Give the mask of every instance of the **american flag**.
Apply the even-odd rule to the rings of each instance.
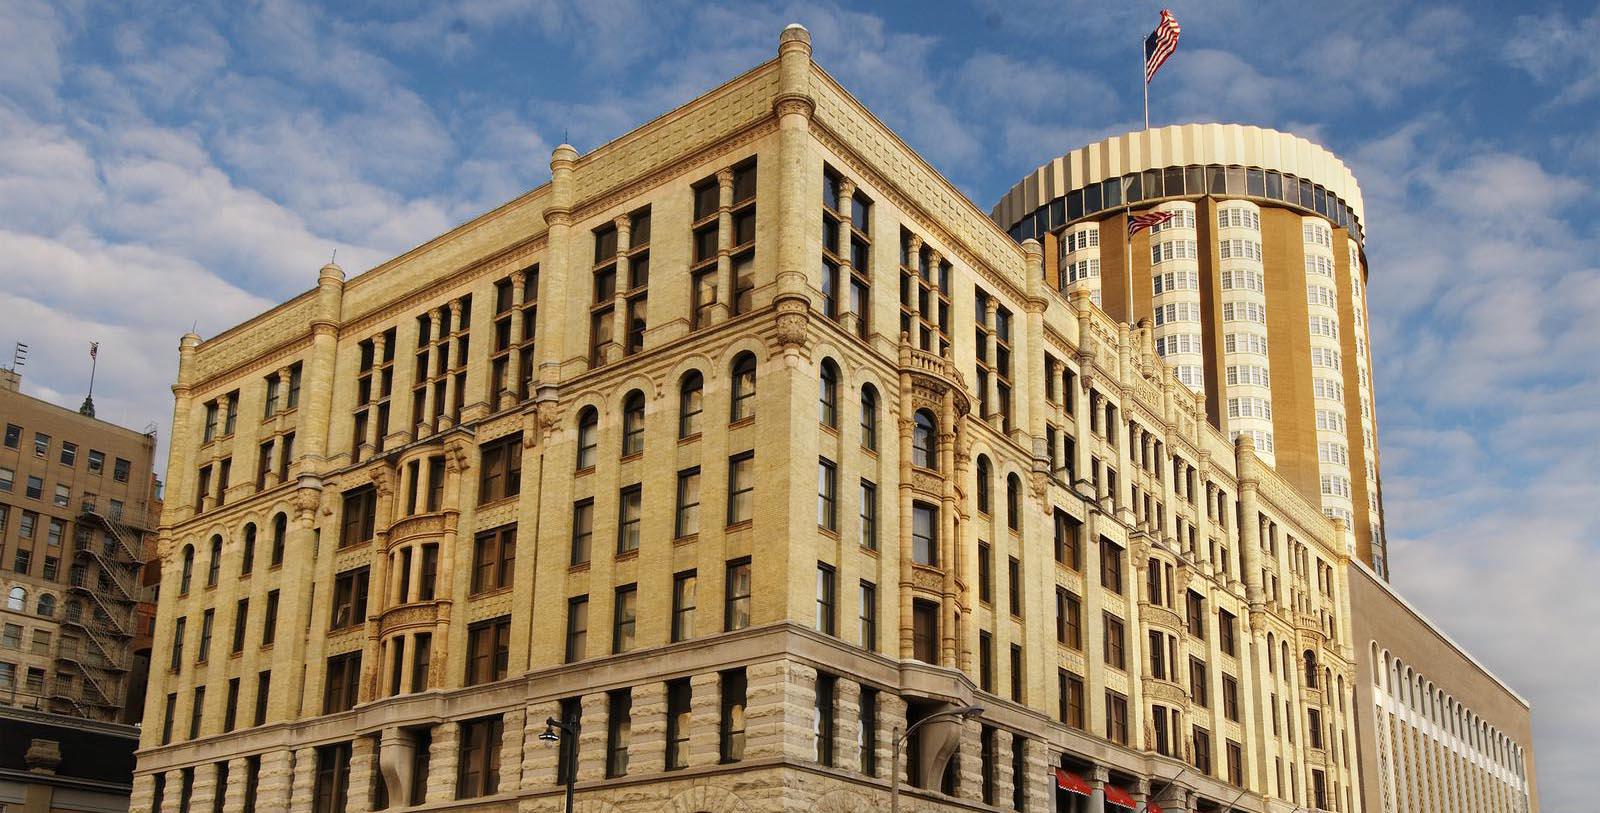
[[[1128,236],[1130,237],[1144,229],[1167,222],[1174,216],[1172,212],[1153,211],[1135,216],[1131,216],[1128,220]]]
[[[1145,83],[1150,83],[1157,71],[1174,52],[1178,43],[1181,29],[1171,11],[1165,9],[1160,12],[1161,20],[1157,27],[1145,40]]]
[[[90,355],[92,359],[97,357],[98,346],[98,342],[90,342]]]

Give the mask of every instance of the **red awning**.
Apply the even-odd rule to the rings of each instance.
[[[1107,803],[1113,804],[1133,810],[1137,810],[1137,804],[1133,798],[1125,791],[1109,783],[1104,786],[1105,798]]]
[[[1147,808],[1148,813],[1163,813],[1162,808],[1155,801],[1150,801]]]
[[[1086,796],[1090,795],[1092,789],[1089,783],[1080,775],[1057,767],[1056,772],[1057,788]]]

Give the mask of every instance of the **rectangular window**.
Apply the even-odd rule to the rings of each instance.
[[[992,552],[988,542],[979,541],[978,546],[978,589],[980,602],[986,603],[992,603],[993,584],[992,563]]]
[[[728,562],[726,570],[724,622],[726,632],[747,628],[751,622],[750,598],[751,594],[751,566],[748,557]]]
[[[20,440],[22,432],[22,428],[17,425],[8,423],[5,429],[4,444],[6,448],[18,449],[20,445]]]
[[[1204,599],[1201,595],[1191,590],[1186,593],[1187,624],[1188,634],[1201,641],[1206,640]]]
[[[272,590],[267,594],[261,644],[264,648],[273,644],[275,640],[275,631],[279,602],[279,590]]]
[[[688,766],[689,733],[691,722],[691,686],[688,679],[680,679],[667,683],[667,738],[665,765],[666,770],[678,770]]]
[[[207,663],[214,624],[215,609],[208,609],[203,612],[200,637],[197,649],[196,663]]]
[[[230,652],[234,654],[240,653],[244,650],[248,618],[249,598],[242,598],[237,601]]]
[[[878,550],[878,500],[876,484],[863,478],[860,482],[860,545],[869,550]]]
[[[876,614],[877,606],[876,585],[863,579],[860,583],[859,603],[860,641],[861,647],[869,651],[876,651],[878,638]]]
[[[1210,708],[1209,677],[1206,663],[1196,658],[1190,658],[1190,680],[1191,698],[1199,707]]]
[[[837,532],[838,526],[837,503],[837,467],[835,463],[825,458],[819,458],[818,471],[818,488],[817,521],[819,529],[830,532]]]
[[[375,487],[368,485],[344,493],[343,498],[342,523],[339,547],[343,548],[370,541],[374,536],[375,528],[377,492]]]
[[[679,471],[677,479],[677,498],[674,529],[674,538],[681,539],[697,536],[699,529],[700,486],[700,471],[699,466]]]
[[[254,720],[253,725],[260,726],[266,723],[268,715],[268,702],[270,698],[271,678],[271,670],[259,671],[256,690]]]
[[[338,574],[335,579],[332,606],[332,613],[329,629],[336,630],[358,625],[366,622],[367,599],[369,579],[369,567],[363,566]]]
[[[913,506],[912,542],[914,563],[933,566],[938,564],[938,532],[939,512],[937,508],[926,503],[916,502]]]
[[[1085,699],[1085,688],[1083,678],[1061,668],[1058,672],[1059,709],[1060,721],[1073,728],[1083,730],[1085,725],[1084,703]]]
[[[1243,753],[1241,744],[1230,740],[1226,743],[1228,779],[1229,783],[1237,787],[1242,787],[1244,782],[1243,765]]]
[[[1232,676],[1224,674],[1222,678],[1222,698],[1224,714],[1227,720],[1239,722],[1239,699],[1238,680]]]
[[[837,631],[837,574],[832,566],[819,562],[817,566],[816,589],[815,627],[818,631],[828,635],[835,635]]]
[[[1105,663],[1118,669],[1126,670],[1125,645],[1125,628],[1121,619],[1107,613],[1103,615],[1104,637],[1104,659]]]
[[[1195,767],[1203,774],[1208,775],[1212,774],[1211,742],[1210,733],[1206,730],[1197,726],[1193,727],[1193,744],[1192,753]]]
[[[1237,656],[1237,617],[1225,610],[1219,610],[1219,647],[1223,653],[1232,656]]]
[[[727,513],[727,525],[732,526],[751,521],[753,513],[753,500],[754,480],[753,463],[754,451],[740,453],[729,458]]]
[[[1118,744],[1127,745],[1129,741],[1128,701],[1126,697],[1113,691],[1108,690],[1105,697],[1106,703],[1106,727],[1108,739]]]
[[[566,662],[576,662],[586,657],[588,621],[588,595],[570,598],[568,604],[565,655]]]
[[[607,724],[607,744],[606,777],[611,778],[626,776],[628,769],[629,755],[628,751],[631,738],[631,689],[622,689],[609,692],[607,696],[608,711]]]
[[[1023,611],[1021,593],[1020,561],[1015,557],[1008,557],[1008,602],[1011,615],[1021,618]]]
[[[476,594],[512,587],[514,577],[517,525],[511,524],[480,533],[475,538],[471,593]]]
[[[813,733],[815,744],[815,761],[822,765],[833,767],[835,763],[835,750],[836,718],[835,699],[837,680],[835,676],[819,672],[816,679],[816,687],[814,692]]]
[[[993,692],[994,666],[993,639],[991,633],[985,630],[979,630],[979,686],[983,692]]]
[[[457,786],[456,798],[464,799],[496,794],[499,790],[501,744],[503,733],[503,718],[499,715],[461,723],[460,728]]]
[[[592,499],[584,499],[575,503],[573,511],[571,556],[570,565],[580,565],[590,561],[593,536],[594,516]]]
[[[860,713],[857,734],[857,745],[861,755],[861,772],[867,776],[876,776],[877,768],[878,718],[878,690],[870,688],[862,687],[860,695],[859,705]]]
[[[466,686],[503,680],[507,675],[509,659],[510,616],[501,617],[476,623],[468,626],[468,642]],[[418,657],[422,654],[419,649],[413,656]]]
[[[1024,702],[1024,688],[1026,684],[1026,677],[1023,664],[1023,651],[1021,645],[1014,644],[1010,645],[1010,664],[1011,696],[1013,700],[1019,703]]]
[[[175,672],[181,668],[183,661],[183,649],[185,641],[186,627],[186,617],[181,616],[175,619],[170,664],[170,669]]]
[[[696,590],[697,584],[696,571],[692,570],[678,573],[674,577],[671,640],[675,642],[684,641],[694,637],[695,631]]]
[[[623,653],[635,647],[635,639],[637,604],[637,585],[629,584],[617,588],[615,594],[613,634],[613,653]]]
[[[360,676],[361,653],[360,650],[327,658],[324,697],[324,715],[350,710],[355,705],[358,699]]]
[[[640,540],[642,513],[642,487],[638,484],[623,487],[619,495],[619,508],[617,550],[619,554],[638,550]]]
[[[168,693],[166,697],[163,722],[161,743],[165,745],[170,743],[172,739],[177,698],[177,693]]]
[[[481,469],[479,495],[479,505],[486,504],[518,495],[520,491],[522,456],[522,435],[518,433],[481,445]]]
[[[1082,650],[1081,605],[1079,598],[1059,585],[1056,590],[1057,620],[1057,634],[1058,642],[1076,650]]]
[[[733,763],[742,760],[746,738],[745,711],[747,683],[745,670],[740,668],[720,673],[719,757],[722,763]]]
[[[938,606],[932,602],[919,599],[913,601],[913,658],[926,663],[939,664],[939,629]]]
[[[1103,587],[1119,595],[1123,595],[1123,549],[1105,537],[1101,537],[1100,546],[1101,583]]]
[[[240,678],[235,677],[228,680],[225,713],[223,724],[223,732],[231,732],[236,727],[240,684]]]

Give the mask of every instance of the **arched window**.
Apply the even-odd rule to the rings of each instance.
[[[14,611],[21,612],[25,611],[27,603],[27,593],[26,589],[20,586],[14,586],[9,592],[7,603],[7,609]]]
[[[56,606],[56,600],[54,596],[50,594],[41,594],[37,600],[37,614],[42,617],[53,617]]]
[[[989,459],[984,455],[979,455],[977,462],[977,484],[976,489],[977,493],[978,511],[987,514],[992,513],[992,469]]]
[[[577,446],[576,465],[577,471],[592,468],[596,462],[598,439],[598,412],[593,406],[584,408],[579,414],[577,425]]]
[[[935,452],[936,429],[934,419],[925,409],[915,413],[912,443],[912,465],[928,469],[937,469],[937,462]]]
[[[279,566],[283,563],[286,547],[287,517],[286,513],[279,513],[274,517],[272,535],[271,566]]]
[[[1021,502],[1021,480],[1014,472],[1007,477],[1007,523],[1010,530],[1020,530]]]
[[[252,572],[253,566],[254,551],[257,533],[256,524],[247,522],[243,531],[243,540],[241,552],[241,565],[240,576],[246,576]]]
[[[695,369],[685,374],[680,382],[679,427],[679,439],[692,437],[701,434],[701,422],[704,403],[704,383],[702,374]]]
[[[1303,653],[1305,676],[1306,684],[1308,688],[1316,688],[1318,684],[1318,669],[1314,652],[1308,649]]]
[[[754,417],[755,412],[756,378],[756,359],[752,353],[746,352],[736,357],[731,367],[732,379],[732,393],[730,411],[730,423]]]
[[[188,593],[190,588],[194,562],[195,553],[192,545],[186,545],[182,554],[182,559],[180,585],[180,595]]]
[[[645,399],[642,391],[634,390],[627,394],[623,403],[623,420],[622,453],[623,457],[642,453],[644,448],[645,414]]]
[[[213,535],[210,544],[210,556],[207,577],[207,587],[216,587],[219,581],[223,542],[221,535]]]
[[[838,394],[839,372],[836,364],[830,359],[824,359],[821,365],[819,379],[819,422],[826,426],[838,428]]]
[[[878,399],[876,390],[870,384],[863,386],[860,399],[861,421],[861,446],[866,449],[874,451],[878,450]]]

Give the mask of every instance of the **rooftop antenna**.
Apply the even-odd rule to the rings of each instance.
[[[91,418],[95,417],[95,410],[92,398],[92,393],[97,365],[98,342],[89,342],[89,352],[91,360],[91,372],[87,394],[79,410],[80,414]]]
[[[336,264],[337,248],[335,248],[332,253],[332,256],[330,260],[330,264]]]
[[[19,370],[25,364],[29,348],[28,344],[18,341],[15,345],[11,370],[15,371]]]

